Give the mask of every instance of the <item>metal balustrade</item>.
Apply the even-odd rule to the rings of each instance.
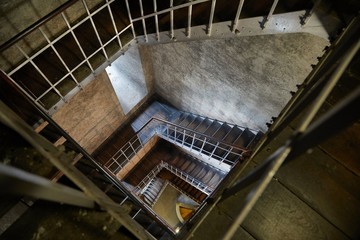
[[[151,182],[157,175],[162,169],[166,169],[175,175],[200,191],[206,194],[206,195],[210,195],[215,189],[215,188],[210,187],[181,170],[163,161],[161,161],[147,176],[143,178],[143,180],[134,188],[133,193],[139,196],[145,192],[149,186]],[[181,192],[188,196],[189,195],[185,193],[180,189]],[[175,186],[178,190],[179,188]],[[188,197],[192,198],[191,196]]]
[[[20,62],[11,67],[7,70],[2,67],[10,78],[30,63],[36,72],[40,77],[39,81],[45,81],[44,89],[35,92],[21,81],[14,79],[14,84],[20,89],[33,101],[50,114],[52,114],[62,105],[77,92],[92,78],[91,75],[97,73],[99,66],[103,69],[119,56],[119,52],[126,51],[128,46],[132,43],[136,42],[140,39],[144,38],[145,42],[149,42],[149,34],[147,30],[151,18],[155,21],[155,35],[157,42],[168,42],[169,39],[161,39],[161,34],[160,30],[162,26],[159,18],[165,14],[169,14],[170,20],[169,34],[170,40],[176,40],[175,30],[177,30],[174,11],[183,9],[188,12],[187,21],[184,34],[188,38],[195,37],[191,31],[197,26],[192,26],[193,16],[193,7],[205,3],[210,3],[209,14],[209,19],[204,30],[204,36],[211,37],[212,33],[215,12],[217,0],[196,0],[187,2],[180,4],[175,4],[173,0],[169,0],[169,7],[164,9],[158,10],[158,0],[153,0],[153,9],[146,9],[146,16],[144,12],[143,0],[139,0],[140,16],[133,19],[131,11],[135,11],[129,5],[129,0],[124,0],[125,5],[124,14],[126,11],[129,24],[122,29],[118,29],[114,15],[115,12],[111,4],[115,4],[116,0],[108,0],[104,1],[94,9],[90,8],[85,0],[73,0],[64,4],[55,11],[46,16],[8,41],[0,47],[0,54],[4,54],[5,62],[7,55],[3,53],[9,48],[13,48],[12,52],[17,51],[24,57]],[[34,60],[34,59],[49,49],[55,53],[56,57],[63,65],[65,72],[58,80],[48,78]],[[67,36],[71,36],[75,42],[80,52],[83,59],[75,66],[69,66],[58,51],[56,43],[61,42]],[[90,23],[91,27],[100,46],[90,53],[87,53],[84,48],[85,43],[81,42],[75,32],[81,26],[86,23]],[[97,26],[94,17],[103,10],[107,10],[114,34],[107,40],[102,39],[99,26]],[[40,44],[39,49],[33,49],[33,52],[27,53],[18,42],[24,38],[26,42],[26,36],[40,30],[40,36],[44,36],[45,44]],[[58,14],[67,28],[60,33],[55,33],[59,36],[52,38],[43,31],[42,26]],[[66,14],[66,10],[76,4],[81,2],[85,15],[75,21],[69,19]],[[231,22],[231,32],[236,34],[238,27],[241,13],[245,0],[239,0],[238,7],[234,18]],[[263,20],[259,22],[258,29],[264,29],[272,17],[279,0],[274,0],[268,13],[264,15]],[[137,35],[134,26],[137,21],[141,23],[143,30],[143,35]],[[94,63],[92,60],[101,55],[104,57],[104,62],[99,65]],[[313,10],[313,9],[302,16],[302,23],[305,25]],[[61,85],[72,82],[73,87],[65,90],[61,89]],[[110,48],[115,42],[118,46],[116,53],[110,52]],[[131,30],[131,39],[121,39]],[[76,76],[80,72],[84,72],[86,76]],[[316,1],[313,7],[317,6],[320,1]],[[83,83],[84,78],[89,80]]]
[[[116,52],[124,51],[133,41],[135,37],[133,29],[133,24],[129,24],[122,29],[118,29],[113,15],[113,11],[111,5],[116,0],[108,0],[95,10],[90,10],[85,0],[74,1],[75,2],[82,2],[86,15],[80,19],[77,23],[70,22],[69,18],[66,15],[66,8],[52,16],[53,19],[56,15],[61,15],[64,24],[67,28],[56,37],[52,39],[44,32],[43,27],[44,22],[40,25],[30,30],[27,30],[23,37],[4,44],[8,48],[15,47],[25,59],[5,72],[10,78],[30,63],[36,72],[40,74],[39,82],[45,80],[47,85],[41,93],[35,93],[20,81],[12,79],[15,85],[20,89],[35,103],[49,113],[53,113],[56,109],[58,104],[62,104],[76,92],[82,88],[84,84],[82,81],[92,73],[95,74],[98,66],[92,62],[93,58],[100,54],[104,56],[106,61],[105,65],[109,65],[114,59],[110,57],[117,55]],[[34,60],[46,51],[51,49],[54,52],[57,58],[62,64],[66,71],[58,80],[50,79],[43,71]],[[61,55],[55,44],[59,42],[70,35],[73,38],[83,58],[75,67],[70,67]],[[100,46],[91,53],[86,53],[83,46],[85,43],[82,44],[75,32],[79,27],[90,20],[90,23]],[[107,41],[102,40],[97,27],[93,19],[98,13],[107,8],[115,34]],[[45,45],[41,43],[41,39],[37,40],[40,47],[40,49],[31,53],[26,53],[22,46],[18,45],[18,41],[25,39],[26,35],[34,33],[39,30],[45,41]],[[74,82],[75,88],[71,89],[67,92],[61,91],[61,85],[66,83],[69,79]],[[46,99],[49,93],[54,92],[61,101],[48,103]],[[75,73],[86,68],[90,70],[86,76],[76,77]],[[132,36],[130,40],[123,38],[129,29],[132,29]],[[115,53],[110,50],[115,40],[118,45],[117,50]],[[0,51],[3,52],[7,49],[2,46]],[[74,3],[72,4],[66,7],[71,7]]]
[[[217,160],[219,165],[226,164],[232,167],[243,157],[243,153],[248,151],[245,149],[227,144],[228,143],[221,142],[203,134],[197,132],[193,130],[184,128],[179,126],[167,124],[162,124],[158,127],[162,130],[158,131],[158,135],[163,138],[179,146],[188,148],[189,151],[195,151],[200,154],[204,155],[209,160],[213,159]],[[216,154],[217,151],[224,153],[221,155]],[[208,151],[206,147],[210,147],[211,151]],[[231,155],[233,160],[227,159]],[[198,146],[201,145],[201,147]]]
[[[194,178],[190,175],[171,165],[165,162],[161,161],[161,166],[188,183],[202,192],[208,195],[210,195],[214,190],[214,188],[210,187],[198,180]]]
[[[137,195],[141,195],[144,191],[145,192],[149,184],[156,176],[162,169],[164,167],[160,164],[158,164],[153,170],[148,173],[146,177],[144,177],[142,181],[134,188],[133,193]]]
[[[223,142],[199,132],[179,126],[165,120],[153,117],[137,132],[137,134],[115,153],[104,165],[106,169],[115,175],[131,161],[131,160],[138,152],[152,137],[156,135],[166,140],[184,148],[202,155],[202,160],[211,165],[221,171],[226,172],[232,168],[236,164],[243,159],[243,154],[248,152],[248,149],[236,146]],[[224,164],[227,170],[221,167]],[[221,151],[221,155],[215,154]],[[211,151],[206,150],[210,147]]]

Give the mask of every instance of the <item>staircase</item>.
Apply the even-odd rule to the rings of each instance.
[[[143,191],[142,194],[144,200],[150,207],[154,205],[158,197],[161,193],[160,193],[164,185],[164,181],[160,178],[153,178],[148,184]]]
[[[152,219],[142,208],[142,207],[132,200],[125,192],[121,190],[111,181],[99,172],[97,171],[95,166],[91,163],[82,158],[77,164],[77,168],[83,172],[87,176],[104,192],[109,196],[112,200],[120,205],[126,205],[130,207],[130,216],[143,226],[146,230],[156,238],[159,239],[164,236],[168,236],[168,234],[160,224]]]

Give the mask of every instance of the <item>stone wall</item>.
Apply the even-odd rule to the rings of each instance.
[[[51,117],[66,131],[84,148],[91,153],[117,129],[122,124],[125,119],[125,117],[112,86],[105,71],[100,74],[80,92],[72,98],[70,102],[66,104]]]
[[[155,92],[160,95],[179,109],[191,112],[236,124],[266,131],[266,122],[270,121],[272,116],[277,116],[291,97],[290,91],[296,91],[296,84],[302,83],[311,70],[311,65],[317,62],[316,57],[321,56],[324,46],[329,43],[322,38],[303,33],[271,35],[244,37],[236,37],[228,39],[216,39],[199,41],[179,42],[141,47],[140,51],[146,48],[146,53],[152,64],[155,84]]]

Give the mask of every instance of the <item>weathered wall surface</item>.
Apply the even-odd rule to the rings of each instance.
[[[125,118],[119,102],[105,71],[100,74],[80,92],[72,98],[70,102],[66,104],[58,111],[53,115],[53,119],[64,129],[84,148],[91,153],[117,129],[123,122]]]
[[[265,124],[273,116],[277,116],[291,96],[289,92],[296,90],[296,84],[302,83],[311,70],[310,64],[317,62],[317,57],[322,55],[322,51],[327,41],[313,35],[301,33],[296,34],[270,35],[186,42],[182,42],[149,46],[143,46],[140,50],[146,47],[152,61],[155,83],[155,91],[175,106],[180,109],[248,127],[265,131],[267,128]]]
[[[120,102],[122,108],[125,114],[129,113],[148,93],[147,85],[143,70],[138,48],[137,46],[131,46],[124,55],[122,55],[117,59],[109,66],[105,69],[108,75],[111,83]]]

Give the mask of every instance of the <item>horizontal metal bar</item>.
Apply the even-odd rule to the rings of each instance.
[[[87,197],[84,193],[80,191],[66,186],[58,183],[53,182],[47,179],[25,171],[6,165],[0,163],[0,195],[8,194],[17,195],[24,195],[40,199],[52,201],[60,203],[64,203],[72,205],[81,207],[94,208],[96,203],[91,199]]]
[[[175,6],[171,8],[169,8],[159,11],[155,13],[150,14],[140,17],[136,18],[132,20],[133,22],[137,21],[151,17],[162,14],[166,13],[179,9],[190,6],[190,5],[194,5],[199,4],[205,2],[212,1],[210,0],[195,0],[197,1],[193,1],[186,3]]]
[[[34,23],[6,42],[0,46],[0,52],[4,51],[5,50],[13,45],[36,29],[44,24],[50,20],[54,17],[62,12],[71,6],[79,0],[69,0],[51,12]]]
[[[93,12],[86,16],[86,17],[76,24],[70,29],[68,29],[63,33],[59,36],[53,40],[52,39],[52,44],[54,44],[62,38],[67,34],[74,30],[83,23],[88,20],[94,15],[99,12],[103,9],[107,7],[108,4],[110,4],[116,0],[109,0],[109,2],[100,7]],[[50,47],[50,44],[48,44],[44,46],[44,47],[34,54],[30,56],[29,57],[31,61],[33,59]],[[25,65],[30,61],[25,61],[23,62],[9,73],[7,74],[10,76],[15,72],[21,68],[21,67]]]

